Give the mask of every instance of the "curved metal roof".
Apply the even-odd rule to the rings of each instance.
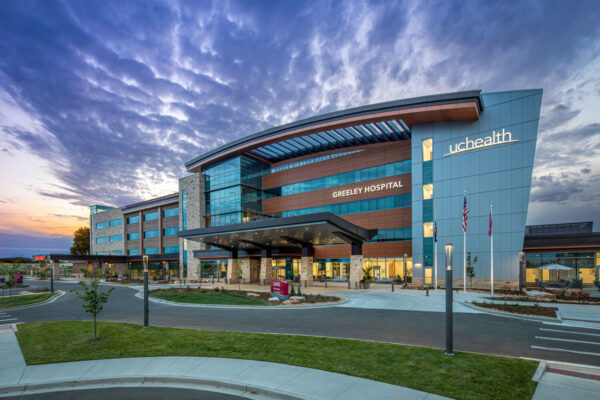
[[[475,119],[484,108],[480,90],[467,91],[419,97],[374,104],[324,114],[300,120],[243,137],[207,152],[185,163],[186,168],[190,171],[196,170],[204,164],[216,162],[229,156],[245,153],[272,163],[299,156],[333,149],[386,141],[410,139],[410,128],[413,124],[451,120]],[[465,112],[466,107],[460,108],[458,104],[468,105],[470,109]]]

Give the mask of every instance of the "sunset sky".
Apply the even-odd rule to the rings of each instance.
[[[88,224],[90,204],[121,205],[177,191],[177,178],[185,175],[184,162],[216,146],[269,127],[334,110],[409,97],[472,89],[492,91],[543,87],[544,94],[528,220],[528,224],[593,220],[597,231],[600,227],[600,9],[599,1],[369,1],[112,1],[40,1],[4,0],[0,12],[0,257],[67,251],[75,228]]]

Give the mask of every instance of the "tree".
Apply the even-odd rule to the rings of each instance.
[[[94,341],[98,341],[97,332],[97,325],[96,323],[97,315],[103,311],[103,306],[108,300],[110,294],[115,288],[111,288],[106,292],[98,292],[99,280],[95,279],[90,282],[89,287],[85,282],[81,281],[79,283],[84,289],[84,295],[74,290],[70,290],[73,292],[83,301],[83,307],[86,312],[92,314],[94,325]]]
[[[47,268],[46,263],[45,261],[41,261],[39,265],[39,271],[38,269],[37,275],[40,280],[44,280],[47,279]]]
[[[475,276],[475,273],[474,266],[477,262],[479,257],[475,256],[472,260],[471,256],[471,252],[467,252],[467,263],[466,274],[469,279],[470,290],[471,288],[472,290],[472,280]]]
[[[73,245],[70,249],[70,253],[73,255],[88,255],[90,251],[90,227],[80,227],[74,232]]]
[[[16,284],[16,278],[15,280],[16,275],[19,271],[19,266],[16,264],[3,264],[0,268],[0,275],[5,275],[5,287],[9,289],[9,296],[13,295],[12,294],[12,289]]]

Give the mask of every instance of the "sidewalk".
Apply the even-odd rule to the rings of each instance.
[[[540,379],[532,400],[562,400],[566,399],[575,400],[597,400],[600,395],[600,368],[584,367],[570,364],[554,363],[548,363],[544,372]]]
[[[74,388],[122,386],[128,387],[136,386],[185,387],[232,394],[255,399],[360,399],[370,398],[387,399],[425,400],[446,399],[440,396],[402,387],[325,371],[274,363],[246,360],[199,357],[154,357],[113,359],[26,366],[15,336],[12,329],[0,329],[0,394],[25,394],[43,391],[66,390]]]

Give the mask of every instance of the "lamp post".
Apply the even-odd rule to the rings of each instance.
[[[445,355],[454,355],[453,350],[453,314],[452,303],[453,299],[452,290],[452,281],[453,277],[452,270],[452,251],[453,245],[449,243],[445,245],[445,254],[446,276],[446,346]]]
[[[525,253],[521,251],[520,253],[519,251],[519,292],[523,292],[523,270],[525,262]]]
[[[144,326],[145,328],[149,326],[149,321],[148,298],[148,255],[143,255],[144,282]]]
[[[50,292],[53,293],[54,293],[54,261],[51,261],[50,268]]]
[[[421,274],[422,263],[414,263],[413,266],[413,277],[423,276],[423,287],[424,285],[424,275]],[[413,284],[415,284],[414,279],[413,280]]]

